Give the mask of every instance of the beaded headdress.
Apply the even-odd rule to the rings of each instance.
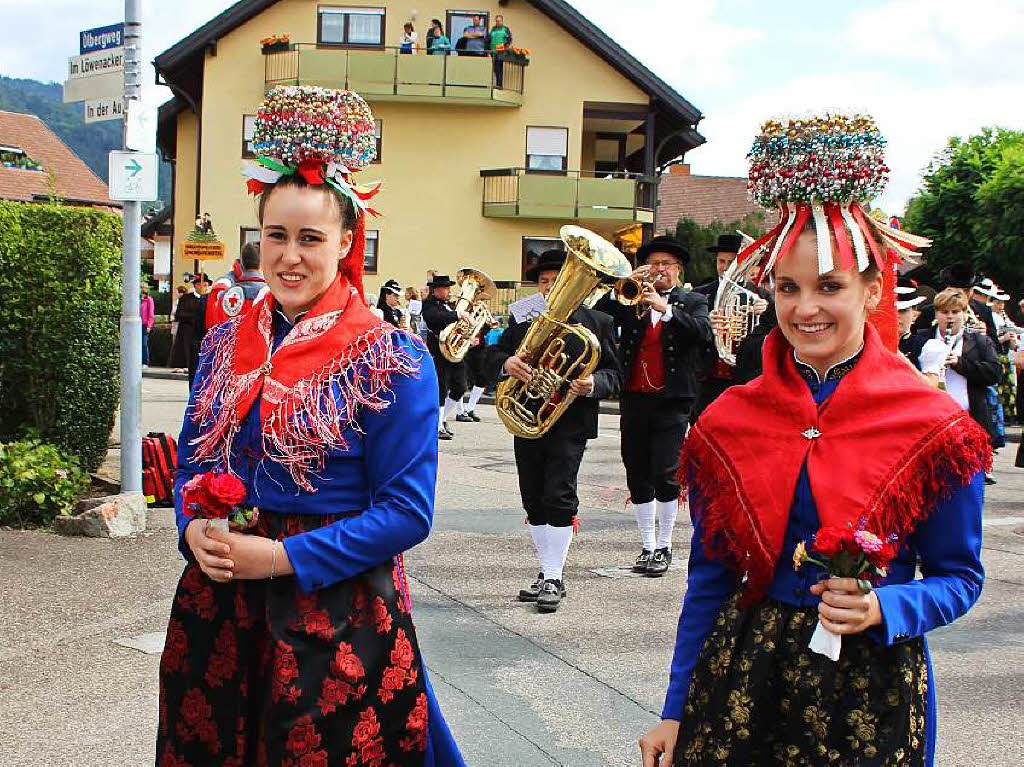
[[[256,157],[254,161],[244,160],[241,166],[250,194],[260,194],[283,177],[298,173],[311,185],[329,185],[351,201],[357,217],[352,248],[341,270],[363,297],[362,272],[365,243],[365,215],[379,215],[368,203],[380,191],[380,182],[363,186],[353,183],[353,175],[367,167],[376,156],[375,120],[367,103],[357,93],[314,86],[276,86],[269,91],[257,112],[252,142]]]
[[[749,152],[748,192],[762,207],[779,209],[779,224],[740,253],[737,259],[758,258],[763,260],[756,280],[760,283],[780,259],[786,256],[809,221],[813,223],[818,248],[819,274],[838,268],[865,271],[872,263],[882,271],[894,261],[913,260],[916,251],[931,244],[928,239],[889,227],[866,212],[863,207],[882,192],[888,180],[889,169],[884,160],[885,141],[871,116],[860,114],[826,114],[821,116],[765,121]]]

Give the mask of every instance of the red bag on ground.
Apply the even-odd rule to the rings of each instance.
[[[173,492],[176,467],[176,440],[169,434],[152,432],[142,439],[142,457],[143,473],[142,482],[144,495],[153,499],[152,503],[160,505],[173,503]]]

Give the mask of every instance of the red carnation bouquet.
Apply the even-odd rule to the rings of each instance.
[[[257,521],[258,511],[254,508],[241,508],[247,494],[245,484],[236,476],[229,473],[209,472],[194,476],[183,486],[183,513],[189,516],[210,520],[210,524],[227,532],[231,524],[243,529],[252,526]]]
[[[804,563],[811,563],[824,569],[830,578],[855,578],[863,594],[869,594],[874,584],[886,577],[888,564],[895,554],[893,535],[884,541],[873,533],[864,529],[864,519],[856,530],[849,523],[845,527],[827,526],[820,528],[814,537],[811,549],[815,555],[809,553],[805,542],[799,543],[794,551],[793,560],[794,570],[799,570]],[[825,655],[834,661],[838,660],[841,647],[841,637],[829,631],[819,622],[809,644],[810,649]]]

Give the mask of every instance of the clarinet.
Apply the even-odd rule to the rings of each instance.
[[[953,335],[951,325],[947,324],[944,330],[944,342],[948,350],[952,350],[954,336]],[[945,391],[946,387],[945,379],[947,367],[943,365],[942,370],[942,374],[938,383],[938,389]]]

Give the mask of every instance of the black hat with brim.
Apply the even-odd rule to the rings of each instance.
[[[716,245],[707,247],[706,252],[718,254],[722,252],[735,253],[739,253],[742,247],[742,237],[738,234],[731,234],[727,233],[719,235],[718,240]]]
[[[383,284],[382,289],[384,291],[390,292],[396,295],[401,295],[401,288],[398,282],[392,279],[393,280],[389,280]]]
[[[974,287],[976,280],[974,266],[967,262],[958,262],[944,268],[940,274],[942,280],[946,283],[947,287],[966,289]]]
[[[566,254],[562,249],[553,248],[542,253],[535,264],[528,269],[524,274],[525,281],[530,282],[537,282],[539,278],[539,274],[544,271],[560,271],[566,260]]]
[[[453,280],[450,279],[448,275],[435,275],[431,281],[426,284],[428,288],[450,287],[456,284]]]
[[[673,256],[684,266],[688,265],[690,258],[689,251],[680,243],[675,238],[668,236],[659,236],[654,238],[639,248],[637,252],[637,259],[639,263],[645,263],[651,254],[656,253],[664,253]]]

